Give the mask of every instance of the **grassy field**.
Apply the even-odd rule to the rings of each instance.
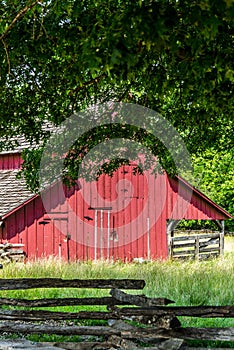
[[[137,278],[145,280],[146,285],[143,291],[131,291],[134,293],[142,293],[150,297],[165,297],[175,301],[175,305],[234,305],[234,295],[233,291],[234,283],[234,238],[227,237],[225,247],[225,253],[224,257],[202,262],[187,261],[187,262],[174,261],[143,263],[136,263],[124,264],[120,262],[116,263],[98,262],[85,262],[67,263],[51,258],[35,262],[28,262],[25,264],[7,264],[0,272],[0,278],[18,278],[29,277],[33,278],[46,277],[55,277],[67,279],[80,278],[80,279],[103,278]],[[54,289],[39,289],[35,290],[15,291],[0,291],[0,297],[31,298],[29,299],[52,297],[56,298],[69,297],[101,296],[108,295],[108,291],[102,290]],[[180,318],[183,326],[188,327],[233,327],[233,319],[212,319],[190,318]],[[65,311],[79,311],[82,307],[65,307],[59,309]],[[36,340],[45,338],[36,337]],[[35,336],[29,338],[35,340]]]

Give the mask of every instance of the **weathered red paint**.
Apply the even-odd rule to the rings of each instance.
[[[179,178],[173,179],[167,176],[168,186],[168,195],[170,199],[168,197],[168,204],[167,217],[174,219],[181,219],[208,220],[222,220],[228,218],[232,217],[202,193],[199,191],[192,188],[192,186],[182,179]],[[187,209],[183,216],[181,213],[181,207],[185,206],[188,195],[191,190],[193,191],[191,199],[189,204],[187,204]],[[178,195],[178,186],[179,182],[181,185],[181,193],[179,206],[176,202]],[[171,209],[174,208],[174,210]]]
[[[207,220],[216,219],[220,220],[230,218],[231,216],[205,196],[183,180],[178,178],[172,179],[166,174],[152,177],[148,171],[141,175],[133,175],[133,166],[123,166],[114,173],[113,178],[103,174],[98,181],[90,183],[82,181],[75,187],[71,189],[64,189],[66,200],[62,199],[60,184],[56,183],[46,191],[43,197],[47,204],[47,214],[40,197],[36,195],[1,218],[4,224],[0,231],[2,243],[6,241],[17,243],[23,243],[29,259],[40,258],[51,255],[63,258],[67,260],[111,259],[129,261],[135,258],[166,259],[168,252],[167,245],[166,224],[168,219],[196,219]],[[19,168],[21,164],[20,154],[0,155],[0,170]],[[108,210],[103,209],[103,214],[98,210],[96,231],[99,246],[95,247],[95,208],[111,207],[109,221],[109,231],[112,239],[108,242]]]
[[[9,170],[18,169],[21,167],[22,163],[22,158],[20,153],[7,153],[5,154],[0,154],[0,170]]]

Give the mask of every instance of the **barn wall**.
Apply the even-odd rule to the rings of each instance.
[[[167,254],[165,200],[161,200],[165,195],[165,180],[163,176],[159,176],[155,182],[146,175],[141,175],[137,176],[133,175],[133,168],[125,166],[115,172],[112,178],[104,175],[100,177],[98,182],[88,183],[81,181],[81,189],[77,193],[76,204],[72,196],[72,206],[77,205],[76,209],[72,208],[77,214],[76,218],[71,213],[70,215],[74,223],[75,231],[69,226],[69,231],[79,243],[79,256],[92,258],[105,258],[109,257],[115,259],[130,260],[141,257],[147,259],[150,249],[150,256],[156,258],[165,258]],[[97,216],[97,248],[95,253],[95,211]],[[108,240],[108,207],[110,211],[109,224],[109,230],[110,240]],[[148,244],[148,235],[150,235],[150,248]]]
[[[19,209],[6,218],[5,222],[4,233],[2,241],[6,241],[13,243],[24,243],[24,249],[27,255],[33,258],[40,257],[43,255],[44,239],[43,231],[41,226],[39,223],[43,216],[44,210],[40,198],[36,198],[24,206]]]
[[[0,154],[0,170],[9,170],[18,169],[21,167],[22,163],[22,158],[20,153],[8,153],[6,154]]]
[[[48,215],[46,214],[39,196],[11,215],[6,220],[6,229],[8,241],[25,244],[25,249],[29,258],[39,258],[45,256],[52,255],[72,260],[80,259],[84,260],[106,258],[130,261],[135,258],[166,258],[167,254],[166,229],[166,213],[164,200],[160,199],[165,197],[165,180],[163,176],[159,176],[155,182],[147,175],[133,176],[132,167],[125,167],[118,170],[112,178],[102,175],[98,182],[90,183],[83,182],[74,189],[65,190],[66,202],[62,200],[61,192],[58,184],[49,189],[43,197],[47,204]],[[101,210],[97,211],[96,231],[97,241],[95,246],[95,209],[100,208],[111,207],[109,221],[108,220],[108,212],[104,209],[101,215]]]
[[[166,226],[167,219],[221,219],[225,218],[219,211],[194,192],[189,203],[189,188],[182,185],[178,194],[178,182],[169,178],[165,175],[151,176],[149,172],[135,176],[133,166],[124,166],[114,173],[113,178],[103,174],[97,182],[86,182],[82,180],[72,189],[63,188],[66,199],[64,202],[63,194],[59,182],[44,193],[43,198],[46,203],[46,212],[43,206],[41,198],[37,197],[6,218],[5,227],[2,231],[2,241],[7,240],[16,243],[24,243],[28,258],[39,258],[50,255],[56,256],[69,260],[89,260],[107,258],[118,260],[130,261],[135,258],[151,259],[166,258],[168,253],[167,245]]]

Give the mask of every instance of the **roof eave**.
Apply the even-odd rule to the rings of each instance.
[[[3,220],[4,220],[15,212],[22,208],[22,207],[26,205],[32,201],[37,197],[40,195],[38,194],[34,194],[33,196],[28,199],[17,206],[9,211],[3,215],[2,215],[0,219]]]
[[[197,195],[207,202],[213,207],[224,215],[225,215],[227,219],[234,219],[234,217],[229,213],[214,202],[200,191],[193,186],[188,182],[186,180],[179,176],[174,176],[176,177],[178,181],[182,182],[185,186],[190,187],[188,188],[197,194]]]

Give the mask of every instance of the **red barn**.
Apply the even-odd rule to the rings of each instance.
[[[38,195],[33,194],[27,189],[23,179],[17,179],[16,175],[22,163],[20,151],[0,153],[0,191],[1,195],[0,212],[0,242],[23,243],[26,254],[29,259],[46,257],[51,255],[61,257],[68,260],[108,259],[130,261],[136,258],[150,259],[167,258],[168,254],[168,240],[178,220],[187,219],[215,220],[219,222],[232,217],[231,215],[185,181],[179,178],[172,179],[167,174],[159,175],[155,178],[147,171],[142,175],[133,175],[133,166],[123,166],[114,173],[113,177],[102,175],[97,182],[86,183],[80,180],[74,188],[68,190],[58,182],[44,192],[42,198]]]

